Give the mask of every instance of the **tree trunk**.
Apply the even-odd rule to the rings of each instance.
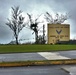
[[[39,41],[38,40],[38,32],[35,32],[35,42],[37,45]]]
[[[16,36],[16,44],[18,45],[19,44],[18,41],[18,36]]]

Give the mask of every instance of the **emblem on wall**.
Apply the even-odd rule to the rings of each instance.
[[[60,34],[62,31],[63,30],[56,30],[57,34]]]

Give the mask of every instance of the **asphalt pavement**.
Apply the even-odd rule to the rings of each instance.
[[[50,65],[52,66],[34,66],[20,67],[14,67],[10,68],[12,67],[8,68],[0,68],[0,75],[18,75],[16,74],[21,75],[76,75],[76,65],[73,66],[72,64],[72,66],[68,65],[52,65],[54,66]],[[51,52],[44,52],[30,53],[19,53],[5,54],[0,54],[0,62],[4,62],[2,61],[6,62],[10,61],[8,62],[13,61],[25,61],[29,60],[27,61],[32,60],[55,60],[59,59],[57,60],[68,59],[76,59],[76,51],[74,50],[70,50],[72,51],[65,51]]]
[[[72,59],[76,59],[76,50],[73,50],[69,51],[61,51],[55,52],[62,56],[64,56]]]
[[[6,54],[0,54],[0,62],[5,61],[5,62],[10,61],[21,61],[34,60],[55,60],[60,59],[58,60],[63,59],[76,59],[76,51],[74,50],[70,51],[65,51],[51,52],[44,52],[30,53],[20,53]]]
[[[56,66],[35,66],[21,67],[16,67],[4,68],[0,68],[0,75],[71,75],[62,69],[60,68],[63,66],[58,66],[54,65]]]

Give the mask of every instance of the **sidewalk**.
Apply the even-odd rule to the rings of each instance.
[[[7,62],[20,61],[25,61],[38,60],[58,60],[62,59],[60,60],[65,59],[72,59],[67,57],[57,54],[59,53],[49,52],[38,52],[36,53],[20,53],[6,54],[0,54],[0,62],[5,61],[3,62]]]

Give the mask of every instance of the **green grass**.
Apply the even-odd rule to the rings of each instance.
[[[23,52],[39,52],[52,51],[60,51],[65,50],[63,51],[68,50],[76,50],[76,45],[0,45],[0,53],[10,53]]]

